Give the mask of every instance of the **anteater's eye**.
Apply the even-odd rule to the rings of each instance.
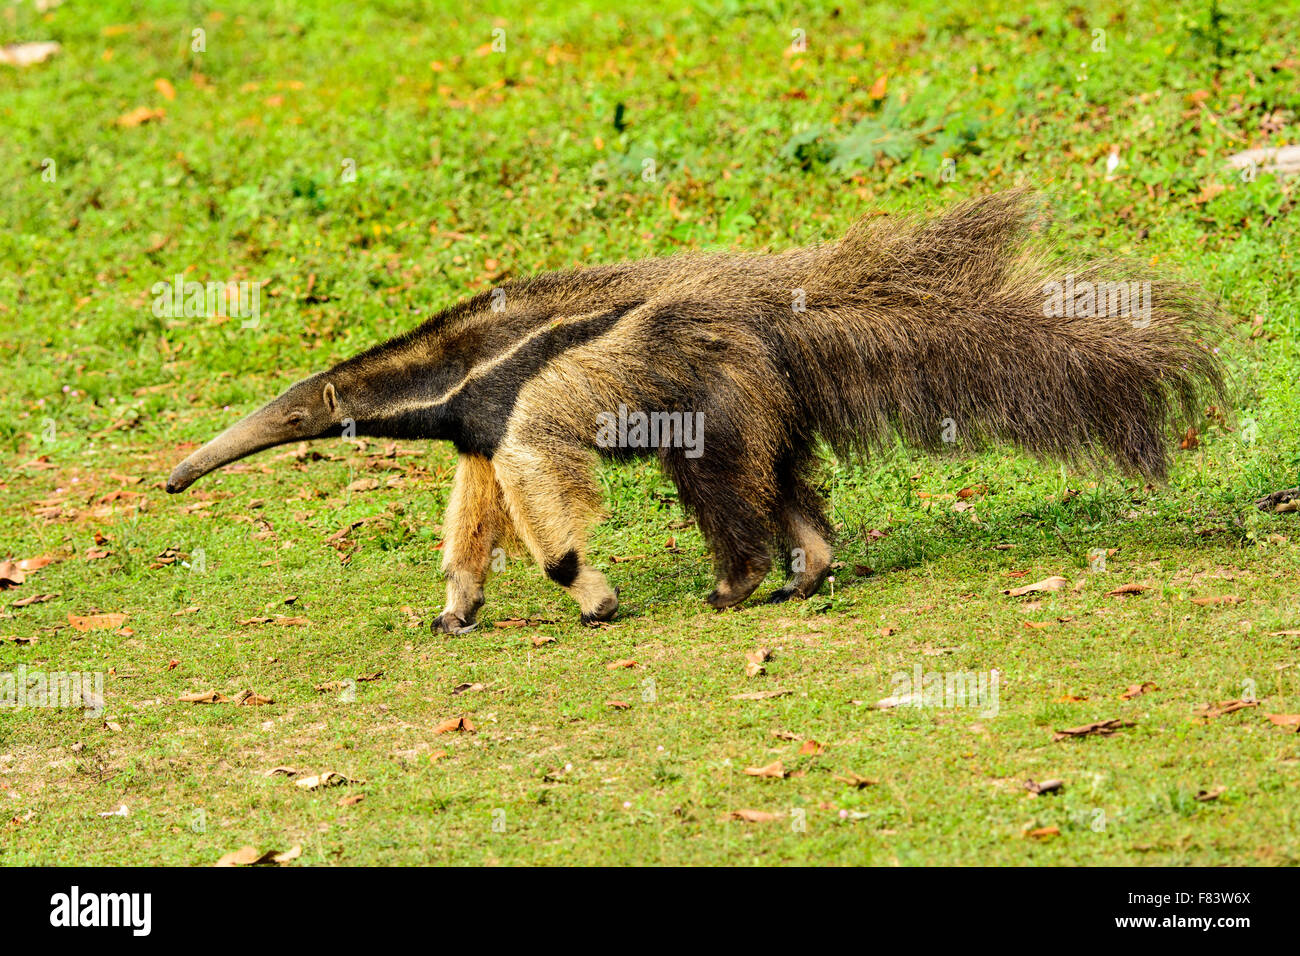
[[[287,423],[293,425],[301,423],[304,418],[303,412],[296,410],[289,413],[287,417]]]

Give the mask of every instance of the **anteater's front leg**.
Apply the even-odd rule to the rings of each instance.
[[[464,453],[460,457],[444,525],[443,569],[447,584],[446,606],[433,625],[435,629],[451,634],[460,633],[474,626],[476,613],[484,602],[483,588],[491,562],[493,549],[505,531],[508,520],[492,463],[486,457]]]
[[[509,440],[494,453],[493,464],[506,506],[516,531],[550,579],[565,589],[579,604],[583,624],[610,620],[618,609],[618,599],[604,575],[586,563],[585,548],[588,526],[600,511],[600,491],[592,477],[594,462],[591,451],[550,441],[545,449]]]

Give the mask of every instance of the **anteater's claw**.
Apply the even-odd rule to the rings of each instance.
[[[432,624],[432,631],[454,635],[458,635],[468,633],[477,627],[477,622],[467,623],[457,616],[448,612],[443,612]]]

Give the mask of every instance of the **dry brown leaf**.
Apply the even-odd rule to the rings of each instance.
[[[1135,583],[1128,583],[1122,585],[1107,592],[1105,596],[1111,597],[1133,595],[1142,593],[1148,589],[1148,586]]]
[[[810,739],[803,742],[798,752],[802,755],[819,755],[825,752],[825,746],[814,740]]]
[[[159,77],[154,80],[155,89],[168,101],[174,101],[176,94],[174,86],[165,78]]]
[[[1300,733],[1300,714],[1283,714],[1267,713],[1264,715],[1272,724]]]
[[[1216,596],[1195,597],[1191,598],[1191,602],[1200,606],[1214,606],[1228,604],[1235,604],[1242,603],[1244,599],[1236,595],[1218,595]]]
[[[752,677],[761,675],[765,673],[764,663],[770,659],[771,655],[770,649],[760,647],[752,651],[746,652],[745,657],[746,662],[745,671],[747,677]]]
[[[125,128],[136,127],[149,122],[162,119],[165,115],[165,110],[161,108],[152,108],[140,106],[118,117],[116,121],[117,125]]]
[[[178,698],[178,702],[204,704],[212,704],[228,702],[228,698],[214,690],[206,692],[201,692],[186,694]]]
[[[1066,578],[1059,576],[1053,576],[1037,582],[1017,588],[1002,590],[1003,595],[1016,596],[1021,596],[1029,593],[1055,591],[1065,588],[1069,583]]]
[[[731,695],[730,699],[739,701],[746,700],[763,700],[777,698],[791,694],[793,691],[785,690],[768,690],[770,691],[754,692]]]
[[[1097,721],[1083,726],[1056,731],[1052,739],[1056,741],[1083,736],[1111,736],[1120,729],[1134,726],[1134,722],[1115,719]]]
[[[1195,796],[1194,799],[1200,802],[1210,802],[1215,800],[1227,791],[1227,787],[1221,785],[1208,790],[1199,790]]]
[[[631,704],[625,701],[619,700],[608,700],[605,705],[617,710],[625,710],[630,708]]]
[[[456,686],[452,691],[453,695],[458,695],[467,692],[474,692],[486,690],[486,685],[479,683],[463,683]]]
[[[307,776],[295,781],[296,786],[305,790],[314,790],[352,784],[361,784],[365,781],[349,778],[343,774],[335,771],[328,771],[321,774]]]
[[[738,820],[745,822],[755,823],[771,822],[780,819],[779,815],[771,812],[747,809],[732,811],[729,815],[729,819]]]
[[[74,630],[81,632],[104,629],[112,630],[121,627],[128,616],[124,613],[109,613],[96,615],[82,616],[68,614],[68,621]]]
[[[625,659],[605,664],[606,668],[610,670],[633,668],[639,666],[635,659]]]
[[[762,767],[753,767],[745,768],[743,772],[747,775],[765,778],[776,779],[784,779],[787,775],[781,760],[777,760],[770,764]]]
[[[868,96],[873,99],[880,100],[886,96],[888,78],[887,74],[881,74],[874,82],[868,91]]]
[[[0,636],[0,643],[11,643],[17,646],[28,646],[37,643],[39,638],[32,636],[4,635],[6,636]]]
[[[833,778],[856,788],[857,789],[864,789],[865,787],[875,785],[876,781],[858,774],[849,770],[845,775],[833,775]]]
[[[534,647],[539,647],[549,643],[553,643],[558,641],[557,637],[546,635],[533,635],[530,639]]]
[[[0,562],[0,589],[20,586],[26,579],[26,575],[18,566],[15,562],[9,561]]]
[[[1037,782],[1032,779],[1027,779],[1024,784],[1025,789],[1031,793],[1037,795],[1060,792],[1064,786],[1064,782],[1059,779],[1052,779],[1040,782]]]
[[[10,44],[0,48],[0,64],[21,68],[41,63],[58,53],[62,47],[59,43],[51,41],[38,41],[33,42]]]
[[[56,592],[47,594],[37,594],[11,602],[10,607],[25,607],[33,604],[40,603],[50,600],[57,596]]]
[[[337,801],[337,806],[344,807],[354,806],[363,801],[365,797],[365,793],[356,793],[344,796]]]
[[[476,728],[470,720],[470,719],[464,716],[449,718],[440,723],[433,729],[432,733],[436,735],[454,731],[474,732]]]
[[[1246,708],[1259,706],[1259,701],[1238,700],[1220,702],[1214,705],[1204,704],[1198,705],[1195,711],[1198,716],[1208,719],[1219,717]]]
[[[1047,826],[1028,831],[1027,836],[1034,839],[1046,839],[1060,836],[1060,831],[1058,827],[1054,826]]]
[[[1130,700],[1145,693],[1159,689],[1155,682],[1147,681],[1140,684],[1129,685],[1125,691],[1119,696],[1123,700]]]

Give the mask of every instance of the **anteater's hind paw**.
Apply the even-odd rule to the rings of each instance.
[[[614,593],[603,600],[594,611],[582,614],[580,619],[581,625],[591,625],[606,622],[612,619],[617,612],[619,605],[618,596],[620,592],[616,588]]]
[[[448,612],[443,612],[432,623],[431,627],[434,632],[440,632],[452,635],[456,635],[468,633],[478,627],[476,622],[467,622],[455,615]]]
[[[764,599],[763,603],[768,604],[776,604],[785,602],[792,599],[800,599],[804,597],[796,588],[789,586],[785,586],[771,593]]]

